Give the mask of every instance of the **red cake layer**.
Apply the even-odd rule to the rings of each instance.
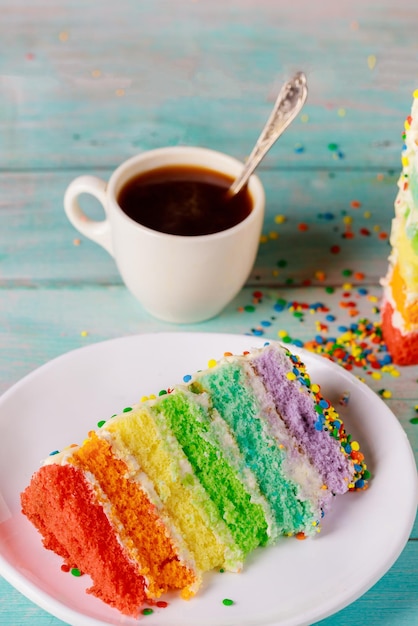
[[[418,364],[418,331],[402,334],[399,329],[392,326],[392,317],[395,310],[387,300],[383,305],[382,310],[382,326],[383,338],[392,357],[393,362],[399,365],[411,365]]]
[[[88,591],[125,614],[138,617],[140,607],[147,601],[145,590],[144,578],[139,574],[136,567],[126,556],[101,506],[97,503],[93,490],[85,480],[82,472],[73,466],[48,465],[40,468],[21,497],[23,511],[44,537],[44,546],[62,556],[69,568],[77,567],[82,572],[89,572],[94,583]],[[60,537],[60,543],[56,542],[55,536]]]

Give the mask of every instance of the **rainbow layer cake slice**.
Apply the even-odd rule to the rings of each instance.
[[[77,568],[92,578],[90,592],[124,614],[137,616],[144,605],[153,605],[167,592],[178,591],[184,599],[192,597],[200,587],[204,573],[215,568],[236,572],[242,569],[247,556],[258,547],[272,545],[281,536],[306,537],[316,535],[335,495],[367,487],[369,474],[358,444],[346,432],[341,418],[313,383],[300,359],[278,343],[273,343],[236,357],[226,352],[222,359],[156,398],[147,399],[104,422],[80,445],[73,445],[50,456],[35,473],[21,498],[23,512],[42,534],[44,546],[61,556],[67,568]]]
[[[383,281],[382,324],[383,335],[389,351],[394,362],[400,365],[418,364],[418,89],[414,94],[414,100],[411,114],[405,122],[404,145],[402,153],[402,171],[398,183],[399,188],[395,203],[395,216],[392,222],[391,237],[391,250],[387,275]]]

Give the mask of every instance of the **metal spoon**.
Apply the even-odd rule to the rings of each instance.
[[[284,84],[280,91],[270,116],[257,141],[253,150],[248,158],[241,174],[237,177],[228,190],[228,195],[234,195],[238,193],[246,183],[253,172],[268,151],[286,129],[301,110],[307,98],[307,83],[305,74],[302,72],[297,72],[294,77]]]

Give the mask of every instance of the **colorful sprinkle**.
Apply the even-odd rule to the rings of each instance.
[[[149,608],[144,608],[142,611],[142,616],[143,614],[145,616],[150,615],[154,613],[153,609]]]
[[[231,606],[235,603],[234,602],[232,599],[226,598],[224,599],[223,599],[222,603],[226,606]]]

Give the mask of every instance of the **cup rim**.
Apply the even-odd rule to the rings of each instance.
[[[126,221],[131,225],[156,237],[164,237],[186,241],[201,241],[209,239],[226,237],[242,229],[250,222],[256,221],[260,213],[264,214],[265,202],[265,191],[260,179],[256,174],[252,174],[248,182],[248,187],[253,200],[252,210],[242,221],[227,229],[208,234],[191,236],[166,233],[152,229],[135,221],[124,212],[117,201],[117,194],[125,182],[132,176],[134,168],[139,164],[151,161],[150,167],[146,167],[143,171],[147,171],[170,164],[201,165],[216,172],[233,175],[223,167],[212,166],[203,163],[203,159],[220,159],[238,172],[245,164],[239,160],[225,153],[207,148],[195,146],[169,146],[145,151],[127,159],[116,168],[111,175],[107,185],[108,200],[120,218]],[[156,161],[163,158],[163,162],[158,165],[152,165],[152,161]],[[198,155],[201,160],[196,163],[195,160]]]

